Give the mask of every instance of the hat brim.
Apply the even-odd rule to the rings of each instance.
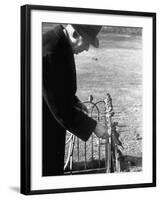
[[[76,25],[72,25],[77,32],[88,42],[93,46],[96,48],[100,47],[99,46],[99,41],[97,37],[93,38],[84,32],[80,30],[82,29],[77,28],[77,26]]]
[[[99,42],[98,38],[95,38],[91,40],[89,39],[88,39],[90,44],[94,46],[96,48],[100,47],[99,46]]]

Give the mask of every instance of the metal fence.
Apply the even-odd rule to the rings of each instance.
[[[105,99],[100,101],[94,102],[93,96],[91,94],[88,101],[83,102],[88,109],[88,115],[99,122],[104,124],[106,128],[109,136],[108,140],[97,138],[93,133],[87,142],[84,142],[69,132],[67,132],[65,160],[65,164],[64,168],[65,174],[100,173],[104,173],[117,172],[121,171],[120,161],[122,144],[119,139],[119,135],[116,131],[116,127],[117,123],[113,122],[112,118],[114,115],[111,96],[107,92]]]

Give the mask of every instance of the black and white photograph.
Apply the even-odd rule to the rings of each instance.
[[[143,156],[142,147],[143,136],[142,131],[142,33],[142,27],[97,26],[70,24],[64,24],[42,23],[43,43],[43,126],[43,176],[70,174],[93,173],[120,172],[134,172],[142,170],[142,160]]]
[[[32,194],[98,190],[139,187],[155,187],[155,65],[155,13],[131,12],[85,9],[27,5],[21,8],[22,44],[22,55],[24,59],[21,61],[22,79],[22,109],[27,112],[22,116],[21,143],[21,193],[26,194]]]

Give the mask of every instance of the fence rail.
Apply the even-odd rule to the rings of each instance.
[[[108,140],[101,139],[92,134],[90,138],[86,143],[82,141],[71,133],[69,132],[67,133],[66,148],[66,155],[65,164],[64,168],[65,174],[70,174],[99,173],[103,172],[104,173],[117,172],[121,171],[120,161],[121,151],[122,145],[119,139],[119,135],[116,131],[116,127],[117,123],[113,122],[112,118],[114,115],[111,96],[107,93],[105,99],[100,101],[94,102],[93,96],[91,94],[88,101],[83,102],[87,107],[89,112],[88,113],[89,116],[95,119],[99,122],[104,124],[108,132],[109,137]]]

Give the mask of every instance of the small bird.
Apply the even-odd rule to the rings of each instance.
[[[89,102],[92,102],[93,100],[93,96],[91,94],[88,99]]]
[[[123,150],[124,148],[122,142],[120,140],[120,135],[117,131],[116,128],[118,127],[115,127],[119,124],[115,122],[112,126],[112,139],[116,145],[120,146]]]
[[[105,101],[104,99],[106,110],[107,112],[111,112],[113,109],[112,103],[112,99],[109,93],[107,93],[106,96]]]

